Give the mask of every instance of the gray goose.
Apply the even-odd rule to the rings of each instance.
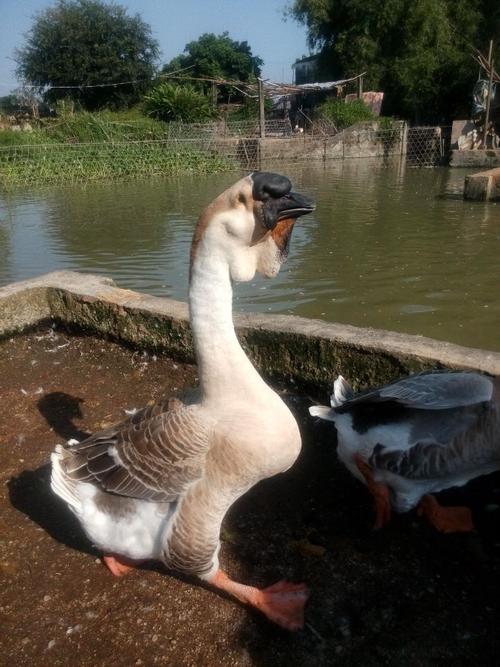
[[[273,173],[253,172],[220,194],[201,214],[194,233],[191,251],[189,300],[190,316],[200,380],[200,398],[195,404],[185,404],[176,398],[145,408],[118,425],[95,434],[75,446],[57,445],[52,457],[52,489],[73,510],[88,537],[103,553],[103,560],[114,575],[125,574],[136,561],[159,560],[173,570],[198,577],[264,613],[269,619],[291,631],[303,626],[303,612],[308,593],[305,585],[282,581],[262,590],[233,581],[218,567],[219,535],[222,519],[233,502],[259,481],[288,469],[300,452],[301,440],[296,421],[284,402],[262,379],[238,343],[232,320],[232,281],[250,281],[257,271],[267,277],[274,277],[287,257],[291,232],[297,218],[315,209],[311,200],[291,191],[290,179]]]
[[[473,529],[472,515],[467,507],[442,507],[432,494],[448,488],[461,486],[473,479],[500,469],[500,377],[494,378],[477,373],[440,371],[417,374],[378,388],[355,395],[347,381],[340,375],[334,383],[331,407],[315,406],[310,408],[310,415],[335,423],[337,431],[338,457],[355,477],[366,484],[375,499],[376,517],[375,528],[380,528],[390,519],[391,511],[406,512],[417,506],[435,528],[443,532],[469,531]]]

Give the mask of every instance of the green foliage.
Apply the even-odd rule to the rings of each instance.
[[[212,33],[203,34],[200,38],[187,44],[183,53],[165,65],[162,70],[166,74],[186,68],[190,69],[184,73],[188,77],[205,77],[215,79],[236,80],[245,82],[253,80],[260,75],[263,62],[261,58],[253,55],[250,46],[246,41],[238,42],[231,39],[226,31],[218,36]],[[241,93],[231,87],[219,87],[218,91],[222,101],[227,102],[230,98],[233,101],[241,99]]]
[[[15,94],[9,94],[4,96],[0,97],[0,113],[5,114],[12,114],[17,111],[19,107],[19,103]]]
[[[359,0],[294,0],[290,11],[295,18],[306,25],[310,46],[320,49],[320,70],[324,79],[341,78],[367,71],[365,89],[385,91],[384,109],[386,113],[409,117],[418,122],[444,122],[461,115],[468,115],[472,86],[477,75],[477,67],[472,58],[472,46],[486,51],[490,35],[500,35],[500,3],[496,0]]]
[[[55,5],[37,14],[24,46],[16,51],[15,58],[18,64],[17,75],[26,82],[43,90],[49,86],[72,86],[77,88],[50,88],[45,93],[45,99],[50,103],[69,96],[85,109],[94,110],[101,108],[120,108],[129,106],[139,100],[147,89],[154,72],[159,51],[157,42],[151,37],[151,28],[137,15],[128,17],[126,9],[116,4],[107,4],[99,0],[57,0]],[[123,82],[132,82],[114,87],[98,87],[104,83],[120,84]]]
[[[81,112],[73,114],[69,113],[64,113],[54,119],[45,119],[31,132],[6,130],[0,131],[0,146],[47,144],[56,143],[60,144],[67,143],[71,144],[105,142],[120,143],[150,140],[159,140],[167,138],[166,127],[164,123],[142,116],[135,110],[124,112],[112,112],[108,111],[96,113]]]
[[[333,122],[338,129],[342,129],[359,122],[374,120],[375,116],[366,104],[361,100],[354,100],[350,103],[340,99],[328,99],[318,107],[318,112],[324,117]]]
[[[188,123],[202,121],[214,117],[216,111],[206,95],[189,84],[180,85],[164,82],[153,88],[144,99],[144,110],[149,116],[166,122],[173,121],[182,121]]]
[[[43,125],[46,137],[51,141],[75,143],[82,142],[121,142],[160,139],[165,138],[165,128],[164,124],[143,116],[135,118],[126,114],[106,111],[97,113],[82,112],[75,114],[60,115],[57,119],[46,121]]]
[[[42,143],[49,143],[53,141],[43,130],[34,130],[33,132],[19,131],[14,131],[10,129],[0,130],[0,147],[5,146],[15,146],[30,145]]]
[[[0,130],[0,185],[11,186],[21,184],[56,183],[149,175],[186,172],[200,173],[226,170],[235,167],[231,161],[209,151],[206,147],[183,144],[181,148],[169,140],[167,127],[163,122],[142,116],[137,108],[125,112],[73,113],[61,106],[62,113],[57,119],[45,119],[33,132]]]
[[[80,181],[100,180],[104,178],[116,178],[186,172],[200,173],[221,171],[232,168],[231,163],[219,156],[195,149],[177,149],[163,142],[115,144],[106,143],[96,144],[66,144],[27,146],[10,150],[6,148],[0,148],[0,184],[6,186],[25,184],[62,183]]]

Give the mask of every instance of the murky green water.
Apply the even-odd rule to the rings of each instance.
[[[296,226],[290,257],[277,280],[259,280],[235,288],[235,309],[286,313],[426,335],[476,347],[500,350],[500,205],[464,202],[460,197],[465,173],[460,170],[385,167],[376,162],[356,160],[288,169],[297,190],[313,195],[317,201],[317,212],[300,220]],[[110,275],[120,286],[185,300],[190,238],[199,210],[239,174],[225,174],[213,176],[189,176],[122,183],[95,184],[0,195],[0,285],[57,269],[69,269]]]

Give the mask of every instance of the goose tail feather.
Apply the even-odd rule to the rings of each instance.
[[[341,375],[339,375],[333,384],[333,392],[330,397],[331,408],[335,408],[339,407],[347,401],[353,397],[354,393],[352,388],[348,381]]]
[[[316,417],[324,420],[331,421],[335,421],[336,415],[334,411],[330,407],[317,405],[318,406],[313,406],[309,407],[309,412],[312,417]]]
[[[62,445],[58,444],[55,450],[51,455],[52,468],[51,479],[51,487],[54,493],[64,500],[77,515],[80,515],[82,509],[81,500],[78,495],[76,482],[66,473],[64,462],[67,458],[71,457],[71,453],[66,450]]]

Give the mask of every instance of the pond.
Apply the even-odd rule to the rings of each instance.
[[[260,279],[235,287],[235,310],[285,313],[429,336],[474,347],[500,351],[500,290],[499,269],[500,247],[500,205],[464,202],[461,196],[465,171],[445,169],[412,169],[398,163],[387,167],[378,161],[354,160],[287,168],[282,165],[275,169],[289,174],[296,189],[317,199],[317,212],[300,219],[295,228],[290,257],[275,281]],[[191,236],[200,209],[240,174],[188,175],[161,179],[98,183],[0,194],[0,285],[59,269],[69,269],[111,276],[119,286],[182,300],[187,299],[188,255]]]

